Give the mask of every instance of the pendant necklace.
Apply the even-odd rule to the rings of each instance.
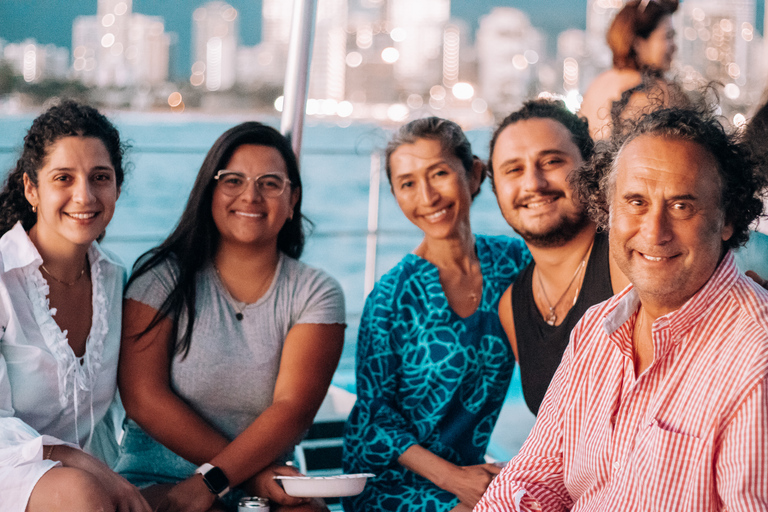
[[[242,321],[244,317],[243,311],[247,304],[240,306],[240,304],[231,294],[227,288],[217,266],[214,264],[214,268],[221,284],[227,294],[231,300],[230,302],[232,306],[236,313],[235,317],[238,321]]]
[[[587,259],[593,245],[591,244],[574,273],[568,285],[555,304],[553,306],[549,300],[543,285],[540,272],[536,272],[542,293],[546,303],[549,313],[545,320],[548,325],[554,326],[557,320],[556,308],[557,308],[573,284],[580,272],[586,264]],[[571,307],[575,304],[578,298],[580,287],[578,287],[576,292],[573,303]]]

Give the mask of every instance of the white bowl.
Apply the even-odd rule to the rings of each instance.
[[[332,476],[311,477],[307,476],[275,476],[274,479],[281,481],[284,489],[287,494],[295,497],[336,497],[353,496],[361,493],[368,478],[375,475],[368,473],[351,474]]]

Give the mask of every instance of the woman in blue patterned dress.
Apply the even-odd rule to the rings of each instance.
[[[414,121],[402,127],[386,148],[386,170],[394,196],[406,217],[425,233],[420,245],[379,281],[367,299],[358,334],[356,372],[357,400],[345,427],[343,465],[346,472],[370,472],[375,474],[361,495],[343,500],[346,511],[447,511],[458,506],[473,507],[499,469],[492,464],[484,464],[484,455],[512,375],[514,358],[496,312],[500,296],[531,258],[521,240],[474,235],[470,229],[469,208],[484,178],[484,165],[473,156],[470,144],[458,124],[434,117]]]

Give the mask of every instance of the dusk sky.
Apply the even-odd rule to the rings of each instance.
[[[50,43],[70,48],[72,21],[77,15],[96,15],[97,0],[0,0],[0,37],[13,43],[31,37],[42,43]],[[474,31],[477,27],[479,18],[497,6],[509,6],[524,10],[530,17],[533,25],[550,35],[552,49],[554,39],[558,33],[569,28],[585,29],[587,0],[452,0],[452,15],[465,20]],[[189,54],[191,46],[191,19],[193,10],[206,0],[133,0],[133,12],[162,16],[165,20],[166,31],[177,34],[171,57],[173,75],[184,76],[189,68]],[[240,12],[240,39],[243,45],[256,45],[261,39],[261,0],[226,0]],[[758,0],[758,27],[761,31],[764,0]],[[285,0],[287,4],[292,0]]]

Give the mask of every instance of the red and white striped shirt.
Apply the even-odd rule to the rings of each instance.
[[[654,357],[652,364],[636,379],[633,362],[632,333],[640,302],[632,287],[589,310],[572,332],[570,343],[546,395],[535,426],[521,450],[489,487],[474,512],[507,511],[748,511],[768,511],[768,293],[737,271],[730,252],[704,287],[676,311],[655,320],[652,330]]]

